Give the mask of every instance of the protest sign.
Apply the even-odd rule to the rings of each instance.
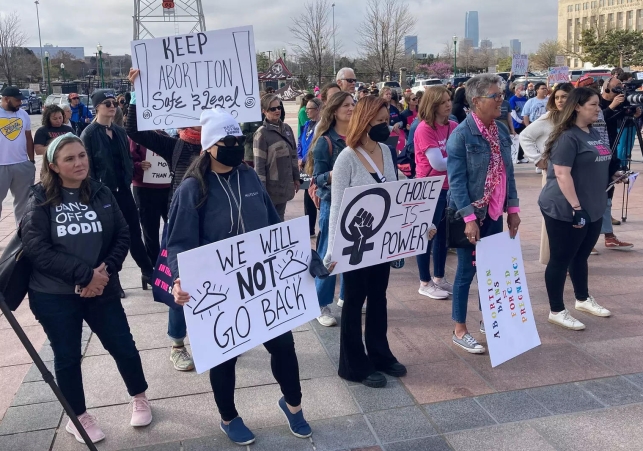
[[[629,182],[628,190],[628,194],[630,194],[630,193],[633,188],[635,182],[640,173],[636,172],[628,176],[628,184]]]
[[[558,66],[564,66],[566,63],[566,57],[563,55],[557,55],[555,58],[555,65]]]
[[[512,66],[511,70],[513,73],[513,75],[521,76],[526,74],[528,69],[528,55],[514,54],[512,58]]]
[[[150,150],[147,150],[146,155],[146,161],[150,162],[151,166],[148,170],[144,171],[143,182],[153,184],[165,184],[170,183],[170,171],[167,162],[160,156]]]
[[[344,192],[336,230],[332,252],[332,260],[337,263],[332,273],[337,274],[353,270],[420,254],[425,252],[428,244],[427,234],[432,223],[436,204],[444,181],[445,176],[439,176],[347,188]]]
[[[314,280],[308,270],[311,258],[308,218],[304,217],[281,223],[184,252],[177,256],[182,289],[191,295],[191,299],[184,307],[189,338],[197,372],[201,373],[209,369],[319,316],[320,312]]]
[[[547,82],[548,80],[548,85],[552,85],[558,83],[565,83],[569,82],[569,68],[566,66],[562,66],[558,67],[549,67]]]
[[[135,83],[138,130],[147,130],[188,127],[199,125],[199,118],[204,109],[221,108],[226,109],[240,122],[253,122],[261,120],[259,92],[253,31],[251,26],[145,40],[131,41],[132,65],[141,72]]]
[[[476,248],[476,268],[479,294],[492,368],[495,367],[541,344],[532,310],[523,261],[519,235],[511,239],[508,231],[481,239]]]

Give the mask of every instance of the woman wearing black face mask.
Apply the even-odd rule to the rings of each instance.
[[[175,302],[182,306],[190,300],[190,295],[182,290],[177,259],[179,253],[248,232],[279,223],[280,219],[268,195],[255,171],[242,162],[244,155],[244,140],[240,127],[229,113],[219,109],[204,111],[201,116],[203,153],[189,168],[182,183],[175,192],[170,209],[168,229],[168,261],[171,272],[175,279],[173,290]],[[273,373],[284,396],[278,403],[288,420],[291,433],[303,439],[313,434],[301,411],[301,391],[297,359],[292,332],[287,332],[263,344],[271,355]],[[254,435],[244,424],[235,407],[234,398],[236,357],[210,369],[210,380],[217,406],[221,415],[220,429],[234,442],[240,445],[246,445],[254,442]]]
[[[382,372],[397,377],[405,376],[407,370],[392,354],[386,337],[387,327],[386,293],[390,270],[388,262],[343,273],[345,287],[340,336],[340,349],[339,376],[350,381],[360,382],[367,386],[375,388],[384,387],[387,381]],[[324,261],[329,270],[334,267],[332,252],[334,239],[345,188],[395,181],[396,171],[388,148],[384,143],[389,137],[389,114],[384,99],[368,96],[358,102],[350,119],[346,142],[348,146],[339,155],[334,166],[331,198],[329,242]],[[362,342],[361,309],[367,296],[365,332],[366,354]]]

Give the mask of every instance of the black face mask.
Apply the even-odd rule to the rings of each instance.
[[[236,167],[240,165],[243,161],[245,150],[244,146],[238,145],[234,146],[217,146],[218,151],[216,159],[211,153],[210,155],[213,159],[226,166],[232,167]]]
[[[368,133],[369,138],[376,142],[382,143],[386,141],[390,136],[390,132],[389,127],[387,123],[382,123],[375,126],[372,126]]]

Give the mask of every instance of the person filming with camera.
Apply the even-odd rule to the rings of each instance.
[[[610,149],[614,148],[618,134],[619,129],[626,117],[626,109],[624,104],[626,101],[625,89],[623,83],[617,77],[612,77],[606,83],[600,98],[600,105],[603,115]],[[621,241],[613,234],[613,225],[619,225],[622,223],[612,217],[612,199],[615,189],[609,190],[606,210],[603,219],[601,232],[605,237],[605,247],[608,249],[626,251],[633,249],[633,244]],[[619,159],[620,153],[614,152],[613,158],[618,159],[619,167],[623,167],[627,165],[627,161]],[[641,108],[636,108],[633,118],[637,118],[641,116]],[[627,135],[625,130],[620,140],[624,142]]]

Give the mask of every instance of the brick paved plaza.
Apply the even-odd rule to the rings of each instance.
[[[258,438],[248,449],[259,451],[340,450],[386,451],[493,450],[595,450],[640,449],[643,445],[643,337],[641,295],[643,288],[643,181],[633,189],[627,222],[614,228],[618,238],[635,243],[634,251],[625,253],[606,250],[599,239],[600,255],[590,257],[590,293],[614,314],[608,320],[581,313],[574,314],[588,326],[584,332],[567,331],[547,323],[548,305],[544,282],[544,266],[538,262],[541,216],[536,203],[542,181],[527,165],[515,168],[522,213],[521,238],[529,289],[542,345],[492,370],[488,355],[470,355],[451,344],[451,301],[435,301],[418,295],[418,273],[414,258],[408,259],[405,268],[391,272],[388,294],[389,328],[388,337],[395,356],[408,367],[408,375],[401,379],[391,378],[386,388],[374,389],[341,380],[336,374],[339,351],[339,327],[325,328],[314,321],[294,330],[304,397],[302,405],[314,432],[311,440],[293,438],[277,405],[280,391],[270,372],[269,356],[262,346],[241,356],[237,365],[237,401],[239,413]],[[176,372],[170,364],[166,306],[152,302],[151,291],[141,291],[139,271],[129,257],[120,276],[127,295],[123,302],[145,371],[155,420],[148,428],[136,429],[129,427],[129,398],[114,362],[88,328],[83,337],[83,373],[88,406],[108,438],[97,445],[99,450],[216,451],[241,449],[222,434],[207,374]],[[44,383],[4,317],[0,317],[0,446],[0,451],[80,450],[84,447],[63,429],[67,419],[48,386]],[[15,314],[51,369],[53,355],[42,330],[25,302]],[[15,229],[10,199],[5,199],[0,226],[0,251]],[[484,344],[486,340],[475,327],[480,319],[474,282],[469,301],[469,326],[474,336]],[[303,195],[288,204],[287,218],[303,215]],[[447,261],[447,278],[452,281],[457,259],[451,253]],[[621,217],[621,187],[614,199],[614,217]],[[296,124],[295,106],[288,105],[288,122]],[[568,303],[574,296],[568,281],[565,294]],[[333,305],[333,312],[339,320],[342,311]]]

